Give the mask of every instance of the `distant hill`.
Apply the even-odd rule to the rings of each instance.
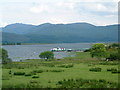
[[[118,25],[99,26],[97,26],[87,23],[80,23],[62,24],[53,24],[47,23],[35,26],[36,25],[31,25],[23,24],[15,23],[17,24],[12,24],[7,26],[2,29],[4,33],[3,36],[3,41],[16,42],[33,43],[71,43],[88,42],[111,42],[118,41]],[[17,39],[14,39],[15,38]]]
[[[13,33],[20,34],[25,34],[31,31],[28,30],[30,29],[35,26],[33,25],[31,25],[19,23],[14,23],[16,24],[12,24],[5,26],[7,27],[2,28],[3,32]]]
[[[4,43],[8,42],[13,43],[22,42],[26,42],[30,40],[30,39],[23,35],[16,34],[12,33],[2,32],[2,42]],[[1,31],[0,34],[1,36]]]

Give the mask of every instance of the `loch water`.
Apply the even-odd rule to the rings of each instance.
[[[53,48],[58,47],[68,49],[81,49],[90,48],[92,44],[93,43],[63,43],[59,44],[47,44],[31,45],[5,45],[1,47],[5,48],[8,52],[9,58],[10,58],[14,61],[18,61],[26,59],[39,59],[39,55],[40,53],[45,51],[49,51]],[[54,52],[55,58],[59,59],[62,58],[67,57],[72,55],[71,52]]]

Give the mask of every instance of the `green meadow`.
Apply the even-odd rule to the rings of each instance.
[[[59,59],[49,60],[40,59],[26,60],[22,62],[14,62],[6,64],[2,66],[2,87],[5,88],[77,88],[75,87],[83,88],[117,88],[118,82],[118,77],[119,73],[113,72],[117,70],[118,70],[118,61],[109,61],[99,60],[95,58],[91,58],[90,53],[88,52],[77,52],[76,56],[74,57],[67,57],[63,59]],[[78,81],[79,83],[79,84],[77,83]],[[64,82],[64,86],[63,84]],[[96,82],[96,86],[95,84]],[[94,87],[93,86],[94,83]]]

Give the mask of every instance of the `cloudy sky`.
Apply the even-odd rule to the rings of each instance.
[[[61,23],[65,24],[68,23],[85,22],[90,23],[96,25],[106,25],[117,24],[118,22],[118,2],[119,0],[80,0],[0,0],[0,27],[6,26],[6,25],[14,23],[21,23],[37,25],[44,23],[51,23],[56,24]]]

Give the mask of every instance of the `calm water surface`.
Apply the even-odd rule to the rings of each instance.
[[[53,48],[55,47],[59,47],[69,49],[75,49],[86,48],[90,48],[92,44],[93,43],[64,43],[62,44],[48,44],[34,45],[11,45],[3,46],[3,48],[5,48],[8,52],[9,56],[12,60],[17,61],[27,59],[39,59],[39,54],[44,51],[49,51]],[[55,58],[61,58],[65,57],[70,56],[70,52],[54,52],[55,56]]]

